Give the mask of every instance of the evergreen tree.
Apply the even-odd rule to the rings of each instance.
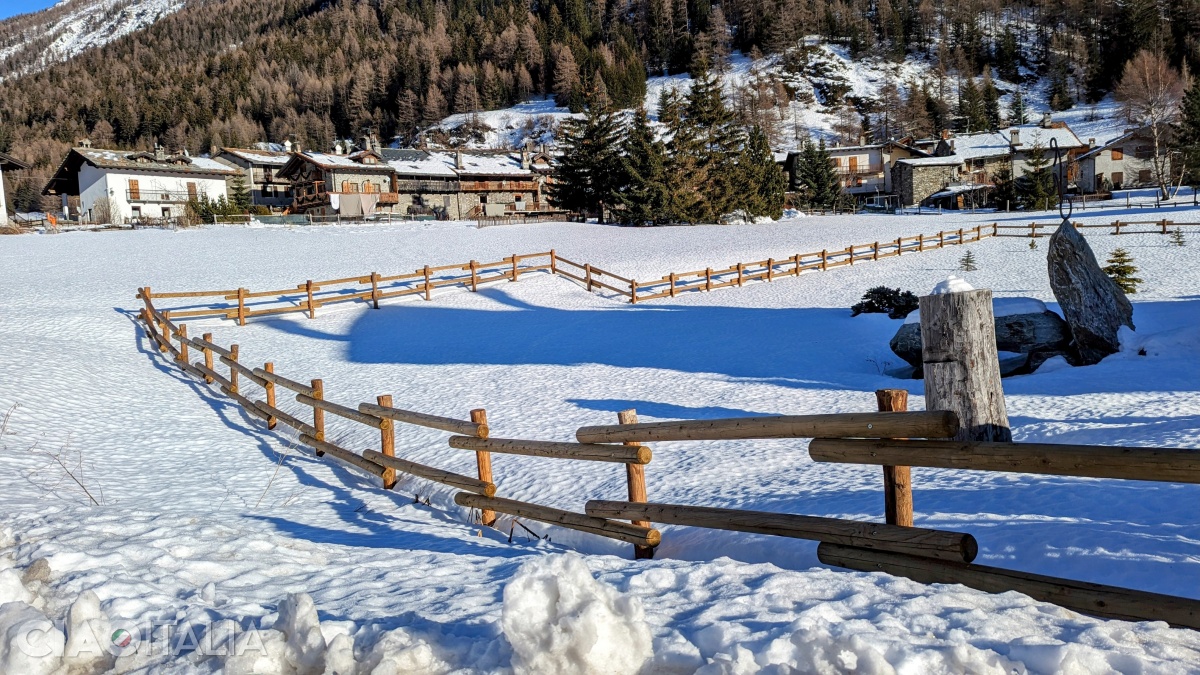
[[[1074,100],[1070,92],[1066,62],[1059,60],[1053,67],[1050,75],[1049,104],[1053,111],[1065,111],[1074,106]]]
[[[617,118],[609,109],[598,105],[587,105],[583,119],[571,118],[563,122],[561,129],[560,146],[563,152],[553,170],[554,181],[549,184],[550,199],[560,207],[584,216],[594,215],[604,222],[605,206],[613,204],[614,194],[621,180],[623,165],[619,152],[621,132]]]
[[[994,187],[991,194],[994,203],[997,209],[1010,210],[1020,204],[1020,196],[1018,192],[1016,183],[1013,179],[1010,168],[1005,167],[997,170],[992,177]]]
[[[18,212],[35,212],[41,210],[41,194],[38,186],[33,178],[29,177],[20,180],[12,197],[13,209]]]
[[[960,260],[959,266],[959,270],[965,272],[972,272],[978,270],[977,261],[972,251],[969,248]]]
[[[1029,210],[1046,210],[1052,208],[1057,201],[1057,197],[1053,172],[1049,160],[1045,155],[1045,148],[1036,140],[1026,153],[1027,173],[1017,180],[1017,191],[1023,207]]]
[[[1009,82],[1020,82],[1020,76],[1019,70],[1021,54],[1016,36],[1011,27],[1006,25],[1003,34],[996,42],[995,49],[995,56],[997,71],[1000,78]]]
[[[1029,244],[1028,248],[1031,250],[1037,250],[1038,246],[1036,242],[1036,238],[1031,238]]]
[[[1022,89],[1020,87],[1013,93],[1010,108],[1010,114],[1008,122],[1011,125],[1017,126],[1025,124],[1028,122],[1027,114]]]
[[[1186,242],[1183,231],[1177,227],[1171,234],[1169,238],[1170,245],[1181,247],[1186,246]]]
[[[622,223],[641,225],[648,224],[661,224],[670,221],[668,178],[668,158],[665,144],[658,140],[644,108],[639,108],[634,115],[623,142],[623,184],[615,196],[622,207],[617,213]]]
[[[998,129],[1001,125],[1000,95],[989,74],[985,72],[982,95],[984,115],[987,122],[987,129],[992,130]]]
[[[1138,272],[1138,268],[1134,266],[1132,257],[1124,248],[1116,248],[1108,259],[1103,271],[1114,280],[1124,293],[1132,294],[1137,292],[1137,286],[1144,282],[1139,278],[1133,276]]]
[[[1194,186],[1200,185],[1200,81],[1194,80],[1184,96],[1180,109],[1180,119],[1176,136],[1178,147],[1181,152],[1184,166],[1187,167],[1189,183]]]
[[[667,137],[666,190],[666,217],[669,222],[694,223],[701,221],[703,187],[707,179],[707,171],[700,163],[701,145],[696,128],[688,120],[685,113],[685,102],[675,90],[669,90],[660,98],[659,121],[664,125]]]
[[[959,93],[958,113],[959,129],[963,131],[972,132],[982,131],[989,128],[983,97],[972,78],[967,78],[960,88]]]
[[[737,208],[743,186],[738,184],[736,166],[741,151],[745,144],[745,133],[737,123],[734,113],[726,106],[722,96],[721,80],[704,64],[700,64],[701,72],[694,82],[688,96],[685,110],[688,126],[693,129],[694,150],[698,167],[705,175],[702,211],[699,217],[713,221]]]
[[[245,175],[239,171],[236,175],[231,178],[228,185],[228,197],[229,205],[239,213],[248,213],[251,203],[251,193],[247,183]]]
[[[818,145],[806,140],[797,161],[795,171],[795,180],[804,205],[819,208],[828,208],[836,206],[841,198],[840,178],[832,164],[823,140]]]
[[[778,220],[782,215],[784,197],[787,179],[776,163],[766,133],[756,125],[750,132],[745,150],[738,161],[738,167],[741,201],[739,208],[751,216],[767,216]]]

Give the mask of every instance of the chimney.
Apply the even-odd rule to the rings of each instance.
[[[1014,147],[1020,146],[1020,130],[1015,128],[1010,131],[1011,140],[1010,144]]]
[[[952,152],[954,152],[956,148],[956,144],[955,139],[949,139],[949,146]]]
[[[1088,139],[1088,148],[1092,148],[1096,147],[1096,138],[1092,137]]]
[[[154,157],[155,161],[164,161],[166,158],[166,154],[164,148],[159,144],[155,142],[154,151]]]
[[[344,155],[344,147],[342,142],[343,141],[339,140],[335,142],[334,151],[336,155]]]
[[[521,166],[523,170],[529,170],[531,167],[531,157],[528,148],[523,148],[521,152]]]
[[[78,146],[85,148],[91,148],[91,141],[87,138],[83,138],[78,141]]]
[[[1044,112],[1043,114],[1041,126],[1044,128],[1051,128],[1052,124],[1052,117],[1050,112]]]
[[[292,143],[289,139],[285,139],[283,145],[285,152],[292,152]]]
[[[463,154],[461,149],[456,149],[455,158],[455,165],[456,169],[462,170],[464,167],[463,158]]]

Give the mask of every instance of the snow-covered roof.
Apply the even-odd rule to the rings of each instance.
[[[897,160],[896,164],[905,164],[915,166],[953,166],[963,163],[963,158],[957,154],[953,154],[948,156],[940,156],[906,158]]]
[[[260,164],[274,166],[282,166],[287,163],[290,156],[289,152],[258,149],[228,148],[222,148],[222,152],[235,156],[247,162],[254,164]]]
[[[1056,141],[1059,148],[1068,149],[1086,146],[1071,129],[1065,125],[1054,127],[1045,127],[1038,125],[1019,125],[993,132],[985,132],[957,135],[947,141],[952,145],[954,153],[966,160],[1009,155],[1012,150],[1025,151],[1038,144],[1044,149],[1049,149],[1052,140]],[[1012,145],[1012,134],[1015,130],[1018,136],[1016,145]]]
[[[508,154],[477,154],[465,152],[461,153],[462,163],[462,169],[458,168],[456,153],[444,152],[430,153],[432,157],[438,159],[461,175],[510,176],[533,176],[533,171],[523,168],[519,158]]]
[[[98,168],[181,173],[230,175],[236,173],[234,169],[213,159],[205,157],[193,157],[181,154],[156,158],[153,153],[79,147],[73,149],[80,157]]]
[[[305,151],[301,156],[325,168],[346,168],[370,171],[386,171],[390,168],[386,163],[372,164],[366,164],[356,161],[355,156]]]
[[[1116,145],[1127,141],[1146,132],[1145,128],[1139,128],[1126,131],[1125,133],[1098,146],[1079,156],[1079,159],[1086,159],[1094,156],[1104,150],[1111,148]]]
[[[406,152],[401,158],[388,160],[387,164],[393,168],[399,176],[429,176],[456,177],[457,173],[453,170],[452,159],[450,165],[440,156],[434,157],[429,153],[418,151]]]
[[[952,196],[971,192],[990,187],[989,185],[981,183],[965,183],[950,185],[937,192],[928,198],[935,198]]]

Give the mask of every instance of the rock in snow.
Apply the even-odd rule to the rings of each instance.
[[[1120,350],[1118,331],[1122,325],[1134,328],[1132,320],[1132,305],[1117,284],[1102,271],[1088,243],[1075,227],[1065,220],[1050,238],[1048,257],[1048,269],[1051,288],[1070,327],[1073,346],[1077,352],[1082,365],[1091,365]]]
[[[563,554],[534,559],[523,565],[505,589],[501,626],[513,650],[513,668],[517,674],[567,673],[594,675],[636,673],[652,655],[651,635],[639,601],[594,578],[582,558],[576,554]]]

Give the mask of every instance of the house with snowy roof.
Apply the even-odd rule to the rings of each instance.
[[[1097,147],[1093,139],[1089,143],[1092,147],[1077,157],[1078,170],[1075,178],[1079,190],[1084,193],[1108,192],[1112,190],[1156,186],[1154,167],[1154,139],[1149,128],[1128,129],[1123,134]],[[1162,158],[1166,175],[1171,175],[1171,159],[1169,151]]]
[[[882,143],[849,145],[845,146],[835,144],[825,149],[840,180],[842,192],[862,198],[871,195],[890,194],[894,192],[891,169],[898,160],[916,157],[925,157],[930,154],[917,149],[911,145],[911,139],[894,139]]]
[[[316,215],[338,215],[357,217],[392,212],[397,200],[394,170],[375,149],[365,149],[345,154],[345,147],[339,142],[332,153],[308,151],[291,153],[288,161],[274,176],[290,182],[292,199],[291,211]]]
[[[281,147],[271,143],[269,148],[221,148],[219,152],[213,153],[216,159],[226,163],[242,172],[249,190],[251,204],[276,209],[288,208],[292,201],[289,181],[279,178],[279,172],[289,161],[293,148],[291,142],[287,141]]]
[[[1029,159],[1039,151],[1047,162],[1052,163],[1055,157],[1050,145],[1054,142],[1062,154],[1063,166],[1068,167],[1067,181],[1073,180],[1070,170],[1071,161],[1089,148],[1064,122],[1054,122],[1049,113],[1045,113],[1040,123],[1013,126],[995,131],[961,134],[944,132],[933,154],[944,157],[956,156],[962,159],[961,175],[969,181],[981,184],[994,183],[1000,170],[1008,170],[1012,178],[1020,178],[1030,171]]]
[[[188,201],[205,198],[216,200],[227,196],[227,180],[236,174],[236,170],[212,158],[190,156],[186,151],[170,154],[157,144],[152,152],[92,148],[85,139],[79,146],[71,149],[43,190],[43,194],[64,197],[64,208],[69,197],[78,197],[77,214],[83,222],[103,224],[122,224],[164,219],[170,220],[185,216]]]

